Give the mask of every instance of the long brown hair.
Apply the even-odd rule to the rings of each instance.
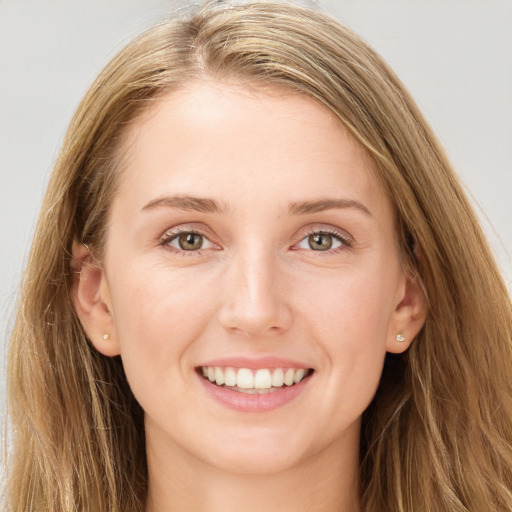
[[[123,160],[121,140],[126,129],[158,96],[205,76],[246,80],[248,84],[281,85],[303,93],[323,103],[344,123],[375,161],[378,176],[395,207],[400,223],[398,237],[406,267],[422,283],[430,310],[424,327],[405,355],[388,357],[377,394],[363,417],[361,452],[361,498],[365,512],[512,511],[512,315],[509,297],[477,221],[446,156],[409,94],[388,66],[365,42],[334,20],[322,14],[291,5],[257,2],[244,5],[209,2],[190,18],[168,22],[152,28],[123,49],[98,77],[81,103],[71,123],[45,197],[23,283],[8,361],[8,398],[14,433],[8,492],[10,510],[89,511],[135,512],[144,510],[147,482],[143,413],[128,387],[120,359],[101,356],[90,344],[74,312],[69,292],[74,268],[70,250],[75,239],[90,246],[99,260],[111,202]]]

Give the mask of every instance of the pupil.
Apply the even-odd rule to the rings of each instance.
[[[202,241],[201,236],[194,233],[185,233],[179,236],[179,243],[180,247],[184,250],[192,250],[199,249],[202,245]]]
[[[309,244],[312,249],[323,250],[329,250],[332,246],[332,239],[330,235],[316,234],[309,237]]]

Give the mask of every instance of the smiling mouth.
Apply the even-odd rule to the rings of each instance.
[[[284,388],[292,387],[300,382],[312,373],[314,369],[294,368],[268,368],[256,369],[225,367],[202,366],[198,368],[198,372],[206,379],[220,387],[228,388],[233,391],[250,394],[261,394],[274,392]]]

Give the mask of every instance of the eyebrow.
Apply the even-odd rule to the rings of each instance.
[[[289,215],[306,215],[332,209],[341,209],[354,208],[369,216],[372,216],[370,210],[360,202],[355,200],[343,198],[338,198],[332,199],[328,198],[315,201],[297,202],[292,203],[289,208]]]
[[[188,211],[197,211],[207,213],[223,213],[227,211],[227,207],[213,199],[196,197],[183,195],[177,195],[173,196],[165,196],[154,199],[145,205],[142,209],[143,211],[152,210],[161,207],[170,207]]]
[[[155,199],[146,204],[142,209],[144,211],[153,210],[162,207],[175,208],[187,211],[195,211],[207,213],[226,213],[228,210],[227,206],[211,198],[203,198],[184,195],[177,195],[173,196],[163,196]],[[358,201],[344,198],[327,198],[319,200],[313,201],[294,202],[289,205],[289,215],[306,215],[320,212],[332,209],[341,209],[354,208],[369,216],[373,216],[368,208]]]

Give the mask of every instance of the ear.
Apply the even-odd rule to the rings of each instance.
[[[99,264],[92,255],[88,247],[84,244],[74,241],[72,248],[72,258],[73,280],[71,294],[74,308],[89,339],[95,348],[101,353],[107,356],[115,356],[120,354],[120,348],[115,329],[115,324],[108,286],[104,272]]]
[[[401,353],[408,349],[423,326],[425,322],[428,310],[426,298],[419,277],[414,275],[406,275],[408,274],[405,270],[399,288],[396,308],[392,317],[387,337],[386,348],[389,353]]]

